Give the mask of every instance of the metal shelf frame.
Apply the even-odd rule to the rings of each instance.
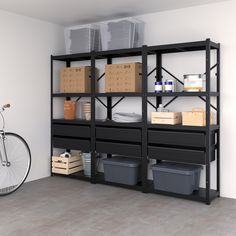
[[[209,39],[202,41],[152,46],[143,46],[138,48],[115,50],[67,55],[51,56],[51,151],[51,156],[53,153],[53,124],[81,126],[90,128],[90,149],[92,158],[91,165],[91,178],[84,177],[82,173],[73,176],[79,179],[90,181],[92,183],[100,183],[139,190],[145,193],[154,193],[183,198],[203,202],[210,204],[213,199],[220,196],[220,44],[213,42]],[[148,131],[157,129],[162,131],[193,132],[197,132],[204,133],[206,140],[206,171],[205,188],[198,191],[189,196],[187,196],[153,190],[153,184],[147,177],[149,157],[148,156]],[[141,133],[141,148],[142,170],[142,182],[137,186],[125,186],[117,184],[107,183],[104,181],[103,174],[97,172],[96,130],[97,127],[103,127],[127,129],[127,128],[139,130]],[[163,54],[188,52],[190,51],[205,51],[205,57],[206,92],[185,92],[159,93],[147,92],[148,77],[155,73],[155,77],[156,81],[161,81],[163,71],[167,73],[179,83],[184,83],[162,65],[162,58]],[[96,61],[105,59],[108,64],[112,64],[112,58],[131,57],[139,55],[142,59],[142,91],[139,93],[98,93],[95,91],[96,77]],[[198,97],[205,102],[206,118],[206,127],[198,127],[177,125],[173,126],[169,125],[160,125],[148,124],[147,119],[147,106],[150,105],[155,109],[162,103],[162,97],[169,97],[173,98],[164,106],[166,107],[173,102],[179,97]],[[83,94],[84,93],[65,94],[53,92],[54,71],[54,64],[57,60],[65,62],[67,67],[71,67],[71,62],[78,61],[90,61],[91,69],[91,93]],[[53,99],[60,97],[69,100],[73,97],[91,97],[91,121],[78,120],[69,121],[53,118]],[[142,122],[136,123],[117,123],[112,121],[112,109],[122,101],[126,97],[141,97],[142,101]],[[214,147],[217,151],[215,157],[217,166],[216,173],[217,189],[212,191],[210,174],[212,155],[212,132],[216,137],[216,143]],[[95,120],[95,112],[96,100],[100,102],[107,110],[107,120]],[[211,84],[210,76],[213,69],[216,69],[217,88],[214,92],[210,90]],[[155,68],[148,72],[148,59],[149,55],[155,55],[156,61]],[[217,125],[210,125],[210,115],[211,109],[216,110],[217,116]],[[216,64],[211,65],[211,50],[216,51]],[[216,107],[211,104],[211,97],[216,97]],[[148,99],[150,96],[155,98],[155,104],[151,103]],[[113,97],[119,97],[119,100],[112,104]],[[96,80],[98,81],[104,77],[105,72]],[[105,104],[100,98],[106,98]],[[110,158],[112,154],[107,153],[107,157]],[[161,161],[156,159],[157,163]]]

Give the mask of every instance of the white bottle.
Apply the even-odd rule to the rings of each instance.
[[[159,104],[159,107],[157,108],[157,112],[164,112],[164,108],[162,104]]]

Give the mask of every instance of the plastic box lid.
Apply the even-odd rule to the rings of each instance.
[[[103,162],[105,164],[118,166],[129,167],[133,168],[138,167],[141,165],[141,160],[140,160],[136,158],[132,158],[121,156],[116,156],[108,159],[104,159]]]
[[[172,173],[186,175],[192,175],[195,170],[203,169],[202,168],[201,166],[185,164],[176,163],[166,162],[165,162],[160,164],[154,165],[152,166],[152,170],[157,171],[165,172],[168,173]]]

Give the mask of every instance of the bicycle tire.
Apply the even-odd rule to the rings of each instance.
[[[15,188],[8,192],[4,192],[4,193],[0,191],[0,197],[3,196],[5,196],[13,193],[21,187],[25,181],[28,176],[29,173],[31,168],[31,152],[29,147],[26,141],[19,135],[15,133],[10,132],[6,132],[5,135],[6,138],[11,136],[16,138],[17,139],[21,141],[21,142],[25,147],[27,151],[28,157],[28,166],[26,171],[24,175],[24,177],[20,182]]]

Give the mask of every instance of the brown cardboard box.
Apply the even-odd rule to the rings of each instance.
[[[169,125],[181,124],[182,120],[181,112],[152,112],[151,117],[151,123],[154,124],[171,124]]]
[[[141,92],[141,82],[142,64],[140,63],[127,63],[123,64],[110,64],[105,66],[105,92]]]
[[[206,112],[201,108],[195,108],[190,112],[182,112],[183,121],[183,125],[190,126],[206,126]],[[213,124],[214,122],[214,116],[213,112],[211,112],[210,119],[210,124]]]
[[[89,66],[84,66],[82,67],[70,67],[61,69],[60,74],[60,92],[63,93],[90,93],[91,91],[91,82],[90,78],[91,74],[91,67]],[[96,74],[97,74],[97,70],[96,69]],[[96,78],[97,80],[97,75],[96,76],[95,80]],[[96,83],[97,85],[97,81],[96,79]]]

